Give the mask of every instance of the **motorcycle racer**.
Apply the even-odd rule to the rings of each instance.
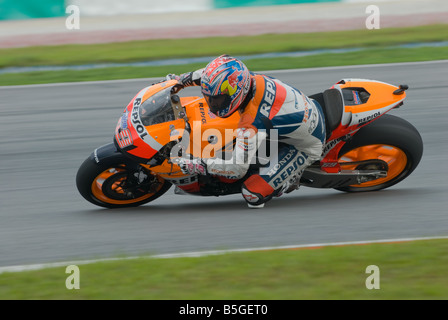
[[[238,110],[240,114],[236,142],[231,159],[224,160],[220,158],[178,158],[177,163],[185,174],[210,174],[235,179],[244,177],[261,144],[274,136],[271,131],[275,129],[278,139],[277,152],[271,153],[268,165],[260,168],[259,173],[249,176],[243,183],[242,194],[249,207],[263,207],[265,203],[274,197],[298,188],[301,175],[304,169],[321,158],[326,135],[324,115],[321,107],[318,102],[306,96],[299,90],[277,79],[261,74],[251,73],[242,61],[227,55],[223,55],[211,61],[205,68],[177,76],[170,73],[166,78],[178,80],[177,89],[192,86],[201,86],[201,91],[212,113],[219,117],[226,118]]]

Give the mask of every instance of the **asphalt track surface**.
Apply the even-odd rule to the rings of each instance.
[[[404,106],[391,112],[413,123],[422,135],[425,149],[422,161],[414,173],[400,184],[380,192],[349,194],[333,190],[304,188],[280,198],[275,198],[260,210],[249,210],[240,195],[217,197],[200,197],[175,195],[172,189],[164,196],[151,203],[137,208],[109,210],[97,207],[84,200],[76,191],[75,176],[79,165],[96,147],[111,142],[117,120],[125,106],[137,91],[154,81],[149,79],[87,83],[4,87],[0,87],[0,151],[0,266],[6,266],[122,256],[186,252],[208,250],[307,244],[317,243],[439,236],[448,236],[448,184],[447,180],[448,110],[448,61],[439,62],[345,67],[268,72],[309,94],[326,89],[341,78],[366,78],[410,86]],[[199,94],[196,88],[183,94]]]

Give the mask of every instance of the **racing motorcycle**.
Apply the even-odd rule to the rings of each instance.
[[[216,157],[231,153],[235,144],[235,133],[239,119],[238,111],[227,118],[218,118],[210,111],[204,98],[196,96],[180,97],[176,80],[168,80],[151,85],[143,89],[130,101],[117,123],[113,142],[97,148],[82,164],[77,172],[76,183],[80,194],[88,201],[101,207],[114,208],[138,206],[153,201],[168,191],[173,184],[177,193],[207,196],[219,196],[240,193],[243,181],[267,163],[259,161],[251,164],[245,178],[234,179],[211,175],[192,175],[184,174],[174,160],[184,152],[195,157]],[[391,187],[409,176],[417,166],[423,154],[422,138],[415,127],[405,120],[386,113],[403,105],[408,87],[404,85],[396,86],[379,81],[362,79],[344,79],[322,92],[309,96],[321,105],[324,113],[327,137],[321,160],[314,163],[304,171],[300,181],[301,186],[317,188],[332,188],[347,192],[360,192],[375,191]],[[267,138],[275,142],[274,134]]]

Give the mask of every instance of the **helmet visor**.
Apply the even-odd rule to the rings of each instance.
[[[226,116],[225,112],[228,112],[231,102],[231,98],[230,96],[226,94],[213,96],[205,95],[204,93],[204,97],[212,113],[220,117],[224,117]]]

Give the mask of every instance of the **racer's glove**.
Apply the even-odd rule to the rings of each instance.
[[[178,81],[181,84],[185,87],[193,86],[198,85],[193,79],[193,73],[195,72],[188,72],[190,73],[185,73],[181,75]],[[194,79],[200,81],[200,77],[199,79]]]
[[[178,82],[177,84],[173,86],[172,91],[172,93],[176,93],[180,91],[182,89],[186,87],[195,86],[200,86],[201,81],[201,77],[203,69],[200,69],[195,71],[182,74],[181,75],[169,74],[166,76],[166,80],[177,80]]]
[[[175,84],[171,90],[172,93],[177,93],[182,89],[188,86],[190,86],[194,85],[191,76],[192,72],[188,73],[186,73],[179,76],[180,75],[173,74],[169,74],[166,76],[166,80],[177,80],[178,82],[179,83]]]
[[[206,165],[203,160],[199,158],[195,158],[191,159],[181,157],[176,159],[172,162],[174,162],[180,167],[182,172],[185,174],[193,175],[194,174],[206,175],[207,174],[207,170]]]

